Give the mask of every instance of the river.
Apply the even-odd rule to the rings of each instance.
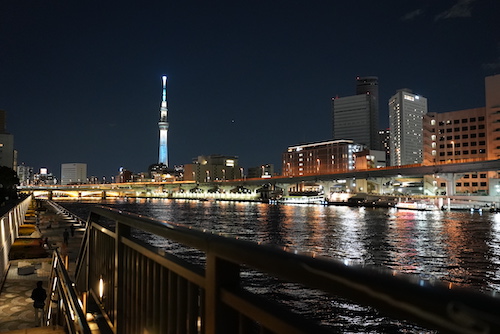
[[[89,202],[58,202],[82,218],[87,219],[90,206],[99,204],[172,222],[196,227],[260,242],[289,247],[300,252],[311,252],[349,263],[387,268],[403,273],[417,275],[426,280],[436,279],[483,292],[500,291],[500,213],[457,211],[419,211],[379,208],[309,205],[274,205],[249,202],[199,201],[159,199],[126,199]],[[319,318],[321,322],[342,333],[433,333],[405,322],[388,319],[365,307],[341,300],[333,300],[312,291],[297,296],[293,293],[298,288],[293,285],[253,276],[250,285],[253,290],[266,295],[273,295],[307,316]],[[312,309],[304,304],[307,300],[316,307]],[[161,245],[161,241],[155,240],[156,245]]]

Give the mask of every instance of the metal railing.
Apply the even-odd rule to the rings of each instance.
[[[422,281],[416,281],[414,276],[403,278],[385,272],[350,266],[331,260],[292,253],[272,247],[226,237],[119,211],[110,208],[94,207],[89,215],[86,248],[77,270],[77,287],[94,298],[114,333],[254,333],[256,328],[261,333],[327,333],[327,329],[282,309],[242,288],[240,273],[243,268],[250,268],[287,281],[300,283],[377,309],[393,317],[411,321],[418,325],[439,330],[445,333],[500,333],[499,299],[483,294],[435,285]],[[204,266],[190,263],[168,252],[145,245],[134,237],[135,230],[147,232],[201,251],[204,255]]]
[[[73,282],[70,277],[62,257],[57,250],[53,250],[52,267],[49,283],[50,284],[49,297],[49,303],[47,307],[46,318],[46,326],[55,326],[64,325],[68,334],[90,334],[91,331],[86,319],[86,315],[83,309],[83,302],[79,299]]]

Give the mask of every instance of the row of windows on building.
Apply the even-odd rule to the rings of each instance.
[[[439,156],[451,156],[455,155],[457,156],[461,155],[476,154],[484,154],[486,153],[485,149],[481,149],[477,150],[468,150],[458,151],[452,152],[454,151],[443,152],[439,152]],[[435,151],[432,152],[435,153]]]
[[[485,133],[480,133],[476,134],[467,134],[451,136],[443,136],[439,137],[439,141],[450,140],[468,139],[471,138],[483,138],[485,137]],[[432,140],[435,140],[435,135],[432,135]]]
[[[450,128],[439,128],[438,131],[439,134],[454,132],[472,131],[474,130],[481,129],[485,129],[485,125],[483,124],[481,124],[477,126],[476,125],[470,126],[466,126]],[[432,129],[431,132],[435,132],[435,129]]]
[[[478,186],[482,187],[486,187],[488,186],[487,182],[456,182],[455,186],[458,187],[470,187],[470,186],[474,187],[478,187]],[[441,187],[444,188],[446,187],[446,183],[441,183]]]
[[[458,124],[463,123],[476,122],[476,118],[479,122],[486,120],[484,116],[480,116],[478,117],[464,118],[460,120],[461,119],[454,119],[453,122],[450,120],[444,121],[440,121],[438,125],[441,126],[452,124]],[[435,120],[433,120],[432,122],[431,120],[431,125],[435,125]]]

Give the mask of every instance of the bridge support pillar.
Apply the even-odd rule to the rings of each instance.
[[[466,174],[460,173],[439,173],[438,177],[445,180],[446,182],[446,195],[448,196],[452,196],[456,195],[455,184],[456,186],[456,180],[457,180],[461,178]]]
[[[53,198],[53,192],[54,191],[50,190],[48,192],[47,198],[48,196],[48,200],[52,200]]]

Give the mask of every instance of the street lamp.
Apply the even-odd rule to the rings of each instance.
[[[452,147],[452,162],[454,162],[455,158],[454,160],[455,152],[455,145],[454,141],[451,141]]]

